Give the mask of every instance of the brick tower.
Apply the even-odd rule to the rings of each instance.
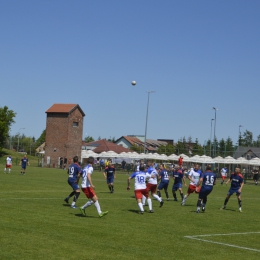
[[[78,104],[53,104],[46,112],[47,116],[46,125],[45,154],[44,161],[44,165],[51,166],[56,166],[60,164],[60,157],[67,158],[68,162],[66,163],[70,163],[75,155],[79,156],[79,160],[81,160],[82,141],[84,113]]]

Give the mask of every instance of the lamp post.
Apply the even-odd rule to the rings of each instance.
[[[215,111],[214,128],[214,153],[213,154],[215,158],[216,156],[216,112],[218,109],[214,107],[213,108]]]
[[[240,142],[241,134],[240,128],[244,126],[240,125],[239,126],[239,133],[238,144],[238,148],[240,146]]]
[[[147,128],[148,117],[149,103],[149,97],[151,93],[155,93],[155,91],[151,91],[153,90],[149,91],[145,91],[148,93],[147,111],[146,114],[146,118],[145,133],[144,148],[144,153],[146,153],[146,142]]]
[[[19,152],[19,140],[20,134],[20,130],[24,129],[26,128],[20,128],[18,134],[18,141],[17,152]]]
[[[214,119],[211,119],[211,126],[210,139],[210,156],[212,156],[211,147],[212,149],[212,121],[214,121]]]

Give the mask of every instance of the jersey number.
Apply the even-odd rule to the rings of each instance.
[[[72,178],[73,178],[74,172],[74,167],[70,167],[69,170],[69,177]]]
[[[142,184],[145,183],[145,179],[144,176],[137,176],[138,183]]]
[[[208,176],[207,174],[206,179],[205,185],[209,185],[212,186],[214,182],[214,176]]]

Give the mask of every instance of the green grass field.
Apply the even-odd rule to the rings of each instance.
[[[115,181],[115,194],[110,194],[103,176],[101,172],[97,171],[93,173],[93,180],[102,210],[110,213],[106,216],[100,219],[94,206],[87,208],[87,217],[81,216],[79,209],[71,209],[63,200],[71,191],[67,181],[67,175],[65,170],[28,166],[25,176],[20,175],[19,166],[13,166],[11,174],[3,174],[4,165],[1,161],[0,168],[1,183],[0,195],[1,214],[0,219],[0,238],[1,244],[0,259],[126,259],[199,259],[260,259],[260,235],[259,218],[260,214],[259,199],[259,187],[248,181],[244,187],[242,195],[243,207],[243,213],[238,213],[237,199],[233,196],[230,200],[225,211],[220,210],[229,187],[220,185],[220,179],[209,197],[205,213],[195,214],[197,195],[192,194],[184,207],[180,205],[180,195],[178,203],[171,200],[165,202],[163,207],[159,209],[159,203],[153,199],[154,214],[149,214],[147,206],[145,215],[137,214],[138,210],[133,191],[133,184],[130,191],[126,191],[126,180],[128,175],[122,172],[117,174]],[[82,206],[86,201],[86,197],[81,193],[77,205]]]

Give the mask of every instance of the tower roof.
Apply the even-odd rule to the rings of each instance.
[[[84,117],[85,115],[83,111],[78,104],[61,104],[55,103],[57,104],[53,104],[45,113],[68,113],[68,114],[72,113],[75,109],[79,109],[79,110],[82,114]]]

